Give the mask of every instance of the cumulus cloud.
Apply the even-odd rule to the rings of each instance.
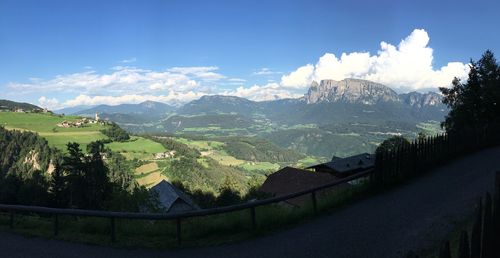
[[[59,108],[60,104],[58,100],[55,98],[48,98],[44,96],[41,96],[38,100],[40,106],[44,108],[46,108],[50,110]]]
[[[129,100],[135,100],[130,96],[161,96],[163,100],[171,100],[175,97],[179,98],[174,102],[183,102],[191,100],[193,96],[201,95],[210,91],[212,84],[226,77],[216,72],[217,67],[177,67],[161,71],[156,71],[127,66],[117,66],[112,68],[110,73],[106,73],[100,74],[93,70],[87,70],[82,72],[70,74],[58,75],[51,79],[46,80],[38,78],[30,78],[28,83],[24,83],[10,82],[7,87],[20,94],[26,94],[42,92],[46,94],[55,93],[60,93],[77,94],[83,96],[95,96],[92,101],[82,98],[64,102],[60,105],[67,106],[73,106],[94,101],[98,101],[101,104],[105,103],[105,96],[109,97],[115,104],[118,100],[124,103]],[[50,99],[42,96],[39,100],[41,104],[53,107],[56,105],[54,99]],[[149,98],[153,100],[156,98]]]
[[[281,79],[281,84],[285,87],[298,88],[302,88],[309,84],[312,80],[312,76],[314,75],[314,71],[315,69],[313,65],[309,64],[303,66],[292,72],[287,75],[284,75]]]
[[[288,89],[283,88],[280,84],[276,83],[270,83],[261,86],[259,85],[254,85],[250,87],[238,87],[237,89],[229,91],[225,91],[220,94],[225,95],[236,96],[241,97],[256,101],[262,101],[279,99],[288,98],[297,98],[303,96],[303,93],[299,92],[292,91]]]
[[[380,42],[380,48],[376,55],[372,55],[368,52],[363,52],[343,53],[338,57],[331,53],[327,53],[322,56],[315,65],[309,64],[298,68],[294,71],[281,77],[281,83],[284,87],[297,88],[307,88],[313,80],[332,79],[337,80],[341,80],[345,78],[358,78],[370,80],[384,84],[393,88],[405,91],[449,86],[454,77],[463,78],[467,76],[469,69],[468,65],[460,62],[451,62],[440,68],[436,69],[432,67],[433,59],[433,49],[428,46],[430,39],[427,32],[422,29],[415,29],[409,36],[404,39],[396,46],[390,44],[386,42]]]
[[[81,105],[98,105],[102,104],[113,105],[117,105],[125,103],[129,103],[134,104],[143,102],[148,100],[168,103],[172,104],[176,104],[180,100],[184,101],[189,101],[197,99],[206,94],[201,92],[188,91],[186,92],[177,92],[171,91],[165,95],[139,95],[135,94],[116,96],[96,96],[80,95],[72,99],[65,101],[62,106],[67,107],[71,107]]]

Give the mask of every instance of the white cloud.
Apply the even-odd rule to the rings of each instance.
[[[287,75],[284,75],[281,79],[281,85],[285,87],[296,88],[303,88],[310,84],[315,69],[313,65],[309,64],[306,65],[301,67]]]
[[[192,76],[203,80],[211,81],[215,81],[226,78],[225,76],[216,72],[219,68],[215,66],[209,66],[207,67],[174,67],[167,70],[169,72]]]
[[[174,89],[181,92],[188,91],[200,87],[200,79],[180,73],[165,71],[154,71],[130,67],[114,67],[112,73],[103,74],[99,74],[94,71],[85,71],[83,72],[56,76],[52,79],[44,80],[37,78],[33,78],[27,83],[9,83],[8,87],[19,93],[50,92],[61,92],[91,95],[111,95],[144,94],[161,93],[161,91]]]
[[[243,87],[239,87],[236,89],[231,91],[227,91],[220,93],[223,95],[228,95],[241,97],[249,99],[256,101],[261,101],[278,99],[287,98],[297,98],[303,96],[303,93],[291,91],[282,87],[282,86],[276,83],[269,83],[263,86],[255,85],[248,88]]]
[[[433,61],[433,49],[428,46],[430,38],[425,30],[421,29],[416,29],[396,46],[390,44],[385,42],[381,42],[380,49],[375,56],[367,52],[362,52],[344,53],[338,58],[333,54],[327,53],[322,56],[315,65],[309,64],[305,65],[286,75],[282,76],[281,83],[284,87],[301,88],[307,88],[313,80],[332,79],[337,80],[341,80],[345,78],[358,78],[370,80],[384,84],[393,88],[405,91],[449,86],[454,77],[463,78],[467,76],[469,68],[467,64],[456,62],[451,62],[444,66],[438,69],[434,69],[432,65]]]
[[[72,99],[65,101],[62,106],[67,107],[71,107],[81,105],[98,105],[102,104],[113,105],[117,105],[127,103],[140,103],[148,100],[168,103],[175,104],[179,102],[184,103],[192,100],[197,99],[206,94],[206,93],[190,91],[184,92],[177,92],[171,91],[164,95],[139,95],[135,94],[116,96],[96,96],[80,95]]]
[[[133,58],[121,60],[120,62],[123,63],[133,63],[137,61],[137,60],[134,56]]]
[[[58,75],[51,79],[30,78],[28,83],[11,82],[6,86],[18,94],[35,94],[42,91],[45,96],[40,98],[39,102],[52,108],[68,107],[77,105],[116,104],[131,102],[141,102],[148,99],[176,103],[189,101],[195,97],[210,93],[217,81],[226,76],[216,73],[217,67],[176,67],[161,71],[156,71],[127,66],[115,66],[107,73],[101,73],[91,70],[70,74]],[[52,93],[74,95],[80,95],[74,99],[57,103],[52,99],[46,98]]]
[[[246,80],[241,78],[231,78],[227,80],[230,82],[246,82]]]
[[[253,75],[268,75],[281,74],[281,72],[273,71],[272,69],[264,67],[259,70],[255,72],[253,72]]]
[[[56,109],[60,106],[59,101],[55,98],[48,98],[44,96],[41,96],[38,100],[40,106],[44,108],[46,108],[50,110]]]

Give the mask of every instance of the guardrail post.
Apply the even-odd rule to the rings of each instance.
[[[177,240],[179,247],[181,244],[182,239],[181,236],[181,218],[177,218],[176,221]]]
[[[53,223],[53,232],[54,236],[58,236],[59,226],[58,215],[56,214],[54,214],[53,219],[54,220]]]
[[[255,231],[256,227],[257,229],[256,216],[255,206],[254,206],[250,208],[251,216],[252,226]]]
[[[111,228],[111,242],[115,242],[116,240],[115,224],[115,218],[113,217],[110,218]]]
[[[14,225],[14,212],[12,211],[10,211],[10,228],[13,229]]]
[[[316,192],[314,191],[312,191],[311,194],[313,206],[314,213],[317,214],[318,212],[317,207],[317,203]]]

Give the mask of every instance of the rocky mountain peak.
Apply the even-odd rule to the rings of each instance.
[[[411,93],[401,94],[401,97],[404,103],[409,105],[410,106],[415,108],[419,108],[431,106],[435,107],[439,106],[444,105],[442,102],[442,97],[439,93],[433,92],[424,93],[414,92],[409,92]]]
[[[399,97],[395,91],[384,85],[366,80],[356,79],[345,79],[340,81],[332,80],[323,80],[318,84],[317,82],[313,81],[305,97],[307,103],[310,104],[321,102],[334,102],[359,103],[369,105],[373,105],[380,102],[384,102],[399,101]]]

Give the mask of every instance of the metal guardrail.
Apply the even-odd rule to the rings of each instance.
[[[229,206],[209,209],[198,210],[186,212],[165,214],[163,213],[148,213],[120,212],[91,210],[73,209],[65,209],[34,206],[16,205],[0,204],[0,210],[6,211],[10,213],[10,227],[14,228],[14,217],[15,213],[24,212],[28,213],[47,214],[53,216],[53,230],[54,236],[57,236],[59,231],[59,222],[58,215],[74,216],[110,218],[111,233],[111,242],[116,241],[115,219],[128,219],[151,220],[176,220],[177,232],[177,239],[179,246],[181,243],[181,223],[183,219],[194,217],[200,217],[220,214],[238,211],[246,209],[250,209],[251,214],[252,226],[256,229],[256,207],[277,203],[305,195],[310,194],[313,205],[314,212],[318,213],[316,192],[337,186],[372,174],[375,169],[372,168],[324,185],[306,190],[286,195]]]

